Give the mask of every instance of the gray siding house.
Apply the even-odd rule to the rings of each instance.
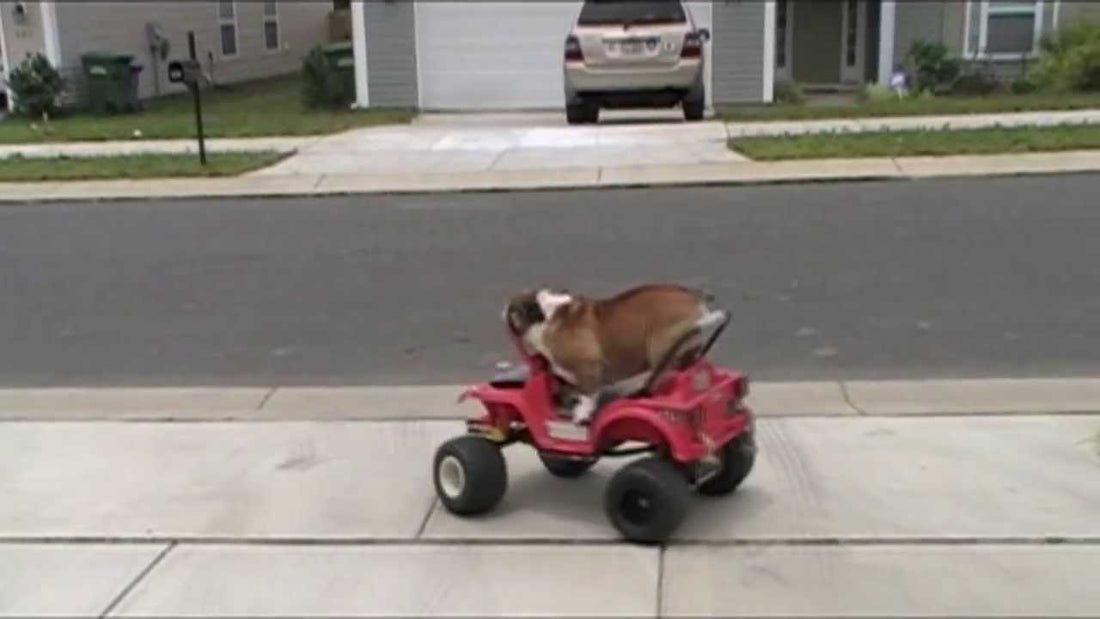
[[[943,42],[957,55],[1010,74],[1036,55],[1042,34],[1079,20],[1100,18],[1100,2],[1061,0],[713,0],[686,3],[698,25],[709,27],[713,37],[706,50],[708,97],[711,104],[771,102],[776,82],[793,81],[810,86],[831,88],[886,81],[916,39]],[[518,2],[352,0],[352,30],[356,57],[358,105],[365,106],[398,106],[434,110],[475,110],[560,108],[562,104],[561,54],[564,37],[582,2],[578,1]]]
[[[80,56],[87,52],[105,50],[132,53],[143,67],[139,93],[144,97],[177,92],[181,88],[167,81],[166,62],[153,54],[147,33],[148,25],[153,23],[170,45],[169,58],[184,58],[187,54],[187,31],[195,31],[199,58],[208,74],[217,82],[227,83],[293,72],[301,67],[301,59],[310,47],[327,42],[332,2],[280,0],[202,0],[105,2],[89,0],[55,1],[30,1],[0,0],[0,62],[4,72],[30,54],[42,53],[70,79],[79,93],[82,86]]]

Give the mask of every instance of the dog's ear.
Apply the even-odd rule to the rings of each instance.
[[[512,330],[517,333],[523,333],[532,325],[545,320],[545,317],[538,303],[532,298],[524,296],[510,302],[506,308],[505,313],[505,318]]]
[[[522,310],[525,318],[528,324],[532,324],[545,321],[546,317],[541,307],[537,301],[533,300],[526,300],[522,305]]]

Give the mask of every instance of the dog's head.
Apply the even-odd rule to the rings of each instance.
[[[573,297],[566,291],[562,290],[539,289],[525,291],[513,296],[508,302],[503,313],[503,318],[513,332],[522,336],[533,326],[551,319],[558,308],[572,301]]]

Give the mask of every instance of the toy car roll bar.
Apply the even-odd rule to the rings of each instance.
[[[642,394],[648,394],[667,370],[675,359],[677,359],[685,345],[691,340],[713,328],[713,331],[693,358],[704,358],[730,321],[730,312],[723,310],[715,310],[709,312],[697,320],[693,327],[683,334],[667,352],[653,370],[645,384],[637,393]]]

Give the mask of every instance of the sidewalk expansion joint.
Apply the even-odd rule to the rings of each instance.
[[[421,522],[415,535],[415,539],[419,540],[421,539],[434,512],[439,502],[438,496],[434,496],[432,501],[426,513]]]
[[[181,537],[39,536],[0,536],[0,546],[35,545],[113,545],[146,546],[151,545],[227,547],[241,546],[294,547],[450,547],[458,546],[561,547],[623,547],[631,545],[616,537],[582,539],[537,537],[523,538],[400,538],[340,537],[328,538],[290,537],[275,538],[223,537]],[[1025,547],[1061,545],[1100,546],[1100,536],[1004,536],[1000,537],[972,536],[942,537],[923,535],[919,536],[841,537],[788,537],[721,539],[675,539],[665,544],[664,548],[693,547],[849,547],[923,546],[964,546]],[[149,568],[155,567],[156,560]]]
[[[853,399],[845,381],[837,381],[840,390],[845,403],[855,411],[859,416],[868,416],[867,411],[856,404]]]
[[[657,578],[656,591],[655,617],[659,618],[663,617],[663,600],[664,582],[665,558],[667,546],[662,544],[658,550]]]
[[[269,391],[264,395],[256,410],[262,410],[278,390],[280,388],[276,386],[275,387],[271,387]]]
[[[156,555],[148,565],[142,570],[135,577],[107,606],[98,616],[101,619],[110,615],[118,606],[163,560],[176,546],[177,542],[170,542],[163,550]]]

